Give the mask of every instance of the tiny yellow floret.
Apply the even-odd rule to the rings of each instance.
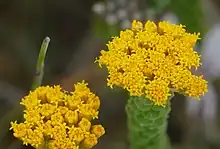
[[[85,147],[89,149],[96,145],[99,137],[105,134],[102,133],[97,136],[97,132],[90,128],[94,125],[92,125],[91,120],[98,118],[98,112],[100,104],[99,97],[94,94],[90,90],[87,86],[88,84],[83,81],[74,85],[75,90],[70,93],[64,90],[59,86],[42,86],[32,91],[26,96],[22,99],[21,103],[25,108],[24,113],[24,117],[25,121],[23,123],[11,122],[11,126],[10,130],[13,130],[13,135],[17,138],[21,140],[26,145],[30,145],[35,148],[40,148],[47,141],[49,149],[81,149]],[[100,125],[103,130],[102,132],[104,132],[104,128]]]
[[[96,135],[97,138],[101,137],[105,132],[104,127],[103,129],[102,125],[93,125],[91,129],[91,132]]]
[[[97,138],[94,134],[90,134],[86,136],[82,143],[80,147],[84,149],[89,149],[93,147],[98,143]]]
[[[121,87],[129,91],[131,96],[144,96],[151,101],[155,105],[162,106],[166,106],[168,99],[172,94],[171,89],[185,95],[197,98],[197,99],[207,91],[207,81],[202,78],[202,76],[196,76],[191,72],[192,68],[198,69],[200,66],[200,56],[194,49],[196,43],[199,38],[199,34],[194,33],[192,34],[186,32],[185,26],[172,24],[166,21],[160,22],[156,24],[152,21],[148,21],[143,24],[142,22],[134,20],[131,28],[120,32],[120,37],[114,37],[107,45],[107,50],[101,50],[101,55],[96,60],[100,67],[106,66],[109,74],[107,80],[107,85],[112,88],[115,86]]]

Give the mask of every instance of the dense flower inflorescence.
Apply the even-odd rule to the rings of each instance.
[[[89,149],[96,145],[98,138],[104,134],[105,132],[104,128],[100,125],[92,125],[90,121],[98,117],[98,111],[100,104],[99,97],[92,93],[84,81],[81,83],[76,83],[74,92],[69,92],[62,90],[60,86],[43,86],[38,88],[22,99],[21,104],[25,106],[24,115],[24,123],[11,122],[11,128],[14,132],[14,136],[22,140],[25,145],[29,144],[36,148],[42,145],[46,142],[50,149]]]
[[[200,76],[196,76],[192,74],[191,70],[193,67],[197,69],[200,65],[200,57],[197,52],[193,49],[196,43],[199,38],[199,34],[193,34],[187,33],[183,25],[175,25],[165,21],[157,24],[151,21],[148,21],[144,24],[138,21],[133,21],[132,28],[120,32],[120,37],[114,37],[107,45],[109,51],[101,50],[101,56],[96,60],[100,66],[104,65],[108,68],[109,76],[107,80],[110,87],[119,86],[128,90],[132,96],[145,96],[156,105],[165,106],[169,97],[171,92],[171,88],[180,93],[197,98],[197,99],[207,91],[207,82]]]

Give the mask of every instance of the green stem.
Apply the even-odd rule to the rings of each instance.
[[[13,109],[8,112],[1,118],[0,123],[0,129],[1,127],[0,136],[0,143],[6,135],[7,135],[9,127],[11,121],[20,120],[24,117],[22,116],[23,112],[23,107],[19,104],[18,104],[14,106]],[[36,69],[36,75],[34,76],[34,80],[31,89],[33,90],[39,86],[41,85],[44,73],[44,63],[47,50],[50,40],[50,39],[51,38],[47,37],[43,40],[40,51],[38,58]]]
[[[37,63],[36,68],[36,72],[32,86],[32,90],[33,90],[42,84],[43,77],[44,73],[44,65],[46,54],[50,40],[49,36],[48,38],[47,36],[43,41],[41,47],[40,52],[39,54]]]
[[[167,127],[167,120],[169,113],[171,109],[171,105],[169,104],[165,107],[157,106],[153,105],[150,101],[143,97],[137,97],[131,96],[128,100],[126,107],[126,110],[128,118],[128,125],[129,137],[130,145],[131,149],[169,149],[170,147],[169,141],[166,133]]]

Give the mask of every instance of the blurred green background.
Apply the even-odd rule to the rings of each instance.
[[[201,37],[205,36],[206,32],[214,25],[220,22],[220,2],[217,0],[107,0],[103,1],[93,0],[65,0],[59,1],[53,0],[19,0],[1,0],[0,5],[0,108],[0,149],[13,149],[28,148],[21,145],[20,141],[14,138],[9,130],[9,121],[14,119],[17,113],[9,113],[19,102],[22,97],[28,93],[32,83],[37,58],[41,43],[45,36],[49,36],[51,40],[46,58],[44,79],[42,84],[60,84],[67,90],[72,90],[73,84],[79,81],[84,80],[88,81],[91,88],[101,99],[100,121],[106,128],[106,135],[101,138],[95,149],[128,149],[127,134],[126,117],[124,109],[127,97],[126,93],[120,89],[112,90],[106,87],[106,79],[107,74],[106,70],[98,68],[94,61],[99,54],[100,50],[104,48],[107,41],[113,36],[118,35],[120,30],[128,28],[132,20],[136,19],[144,21],[150,19],[156,21],[161,20],[167,13],[171,13],[177,16],[179,23],[186,24],[188,32],[201,32]],[[190,117],[187,116],[186,111],[187,106],[185,98],[177,94],[173,101],[173,107],[169,121],[168,133],[170,137],[174,149],[220,149],[220,137],[218,129],[218,125],[211,121],[207,128],[217,125],[214,136],[211,139],[204,130],[205,120],[198,115]],[[218,78],[214,83],[217,91],[219,84]],[[199,49],[202,47],[198,44]]]

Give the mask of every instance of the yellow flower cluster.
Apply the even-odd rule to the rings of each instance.
[[[22,140],[25,145],[29,144],[34,147],[37,148],[41,146],[46,142],[50,149],[89,149],[96,145],[98,138],[104,134],[105,132],[104,128],[100,125],[92,125],[90,121],[98,117],[98,111],[100,104],[99,96],[98,98],[94,93],[93,94],[87,86],[88,84],[83,81],[82,83],[78,83],[74,85],[75,90],[72,92],[63,91],[60,86],[43,86],[38,88],[22,99],[21,104],[25,106],[24,115],[24,123],[11,122],[11,128],[14,132],[14,136]]]
[[[207,92],[207,82],[200,76],[196,76],[192,74],[191,70],[193,67],[197,69],[200,65],[200,57],[197,52],[193,49],[196,43],[199,38],[199,34],[193,34],[187,33],[183,25],[175,25],[165,21],[157,24],[151,21],[147,21],[145,24],[135,20],[132,24],[132,28],[120,32],[120,37],[114,37],[107,45],[109,51],[102,50],[101,55],[96,61],[100,66],[104,65],[108,68],[109,75],[107,80],[110,87],[119,86],[128,90],[132,96],[144,96],[150,100],[156,105],[165,106],[169,97],[171,92],[171,88],[180,93],[197,98]]]

